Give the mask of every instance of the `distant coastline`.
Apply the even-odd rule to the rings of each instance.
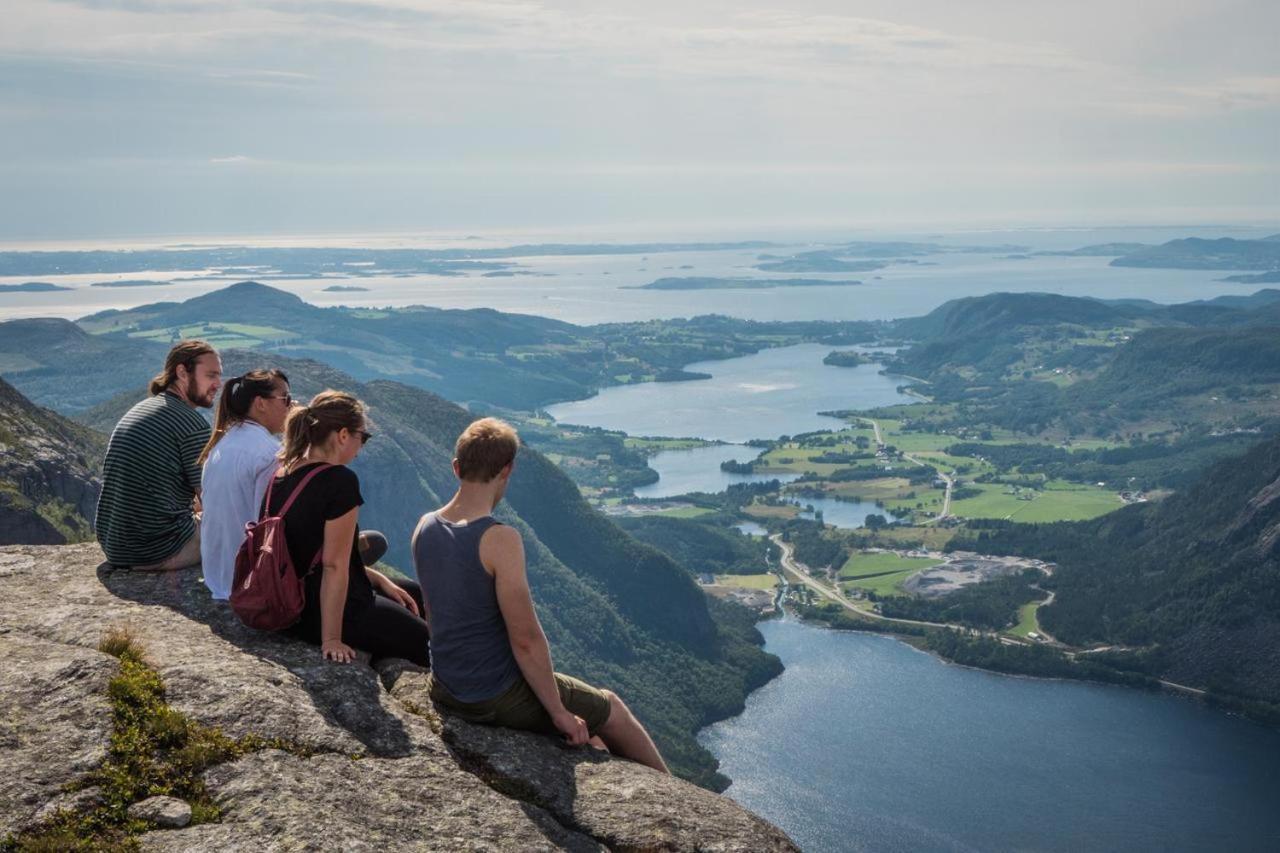
[[[730,289],[769,289],[795,287],[836,286],[853,286],[863,284],[857,280],[829,280],[804,278],[786,279],[762,279],[715,277],[664,277],[645,285],[621,288],[621,289],[660,290],[707,290]]]
[[[0,284],[0,292],[11,292],[36,293],[72,290],[73,288],[46,282],[26,282],[18,284]]]

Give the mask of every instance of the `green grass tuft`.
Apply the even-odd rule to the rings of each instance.
[[[120,671],[109,683],[107,692],[112,708],[113,729],[106,760],[97,768],[70,786],[71,791],[99,787],[103,801],[95,809],[78,813],[61,811],[43,825],[0,841],[0,851],[101,851],[107,853],[138,850],[137,836],[151,827],[148,823],[128,817],[128,806],[152,796],[163,795],[184,799],[192,806],[192,825],[219,820],[222,813],[201,778],[207,769],[263,749],[281,749],[306,758],[314,751],[281,739],[249,735],[235,740],[218,729],[200,724],[166,704],[164,685],[158,674],[145,660],[144,650],[128,626],[109,629],[99,642],[99,650],[120,659]]]

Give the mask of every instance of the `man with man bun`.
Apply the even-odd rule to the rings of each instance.
[[[499,523],[491,514],[506,493],[520,440],[511,425],[491,417],[472,422],[457,440],[453,468],[460,485],[449,503],[422,518],[413,536],[412,551],[430,629],[431,696],[439,704],[468,721],[563,735],[570,744],[581,745],[596,736],[611,752],[664,772],[669,772],[649,734],[617,695],[554,671],[549,646],[534,609],[527,578],[521,535],[513,528]]]
[[[167,571],[200,564],[199,517],[195,509],[201,482],[201,469],[197,461],[211,434],[210,425],[197,409],[212,407],[221,382],[222,366],[217,350],[202,340],[184,340],[173,346],[165,360],[164,370],[150,382],[149,397],[133,406],[120,420],[110,438],[103,468],[103,486],[97,508],[94,530],[110,564],[143,570]]]

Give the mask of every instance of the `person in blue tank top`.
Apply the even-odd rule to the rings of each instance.
[[[491,417],[471,423],[457,440],[453,468],[460,485],[451,500],[441,508],[422,517],[413,535],[412,552],[430,630],[431,696],[438,705],[468,721],[562,735],[573,746],[594,742],[615,754],[664,772],[670,772],[646,730],[616,694],[554,671],[549,646],[534,609],[526,573],[523,545],[518,531],[495,520],[492,513],[502,499],[512,473],[519,444],[518,434],[509,424]]]

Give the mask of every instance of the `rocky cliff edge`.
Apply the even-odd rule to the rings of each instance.
[[[313,646],[244,628],[225,604],[211,601],[195,570],[162,575],[111,571],[96,545],[0,547],[0,838],[10,847],[27,834],[79,815],[103,814],[104,787],[123,790],[112,777],[129,734],[120,710],[122,660],[102,650],[104,637],[125,629],[142,653],[167,717],[236,747],[230,759],[202,768],[197,784],[208,800],[185,827],[160,829],[165,819],[135,808],[117,840],[149,850],[653,850],[756,851],[797,849],[781,831],[722,796],[594,750],[565,748],[551,738],[508,730],[472,726],[439,713],[426,695],[424,670],[396,659],[346,666],[323,662]]]

